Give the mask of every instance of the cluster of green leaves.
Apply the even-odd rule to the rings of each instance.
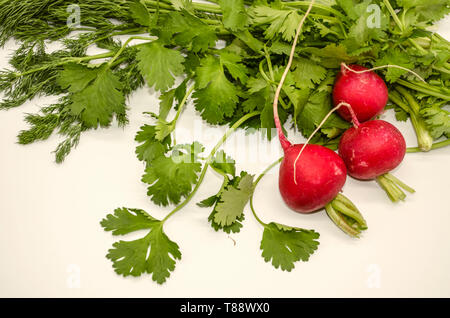
[[[175,268],[176,261],[181,259],[181,252],[178,244],[170,240],[163,230],[163,225],[171,214],[162,220],[158,220],[146,212],[139,209],[119,208],[102,220],[100,225],[107,231],[112,231],[112,235],[123,235],[140,230],[148,230],[144,237],[131,241],[125,241],[121,240],[114,243],[106,257],[112,261],[116,273],[125,276],[140,276],[144,274],[150,274],[155,282],[163,284]],[[179,203],[184,198],[187,203],[187,196],[191,194],[193,185],[197,183],[202,164],[199,154],[204,151],[203,146],[197,142],[190,144],[174,144],[171,132],[161,135],[158,125],[145,124],[137,133],[135,139],[138,143],[136,150],[137,158],[145,163],[145,170],[141,181],[148,185],[147,195],[155,204],[166,206]],[[171,108],[173,103],[178,103],[178,107],[182,108],[185,97],[179,94],[187,94],[185,82],[178,87],[161,96],[161,107],[159,120],[166,119],[167,114],[166,110]]]
[[[295,32],[309,3],[301,1],[263,0],[221,0],[199,3],[189,0],[129,0],[125,1],[91,0],[79,2],[81,26],[68,26],[70,0],[0,0],[0,47],[13,37],[22,44],[9,61],[13,69],[0,71],[0,91],[4,96],[0,109],[16,107],[33,98],[45,95],[60,96],[58,102],[25,117],[31,128],[19,133],[19,143],[26,144],[46,139],[56,132],[65,139],[56,148],[56,162],[62,162],[86,130],[109,127],[115,120],[119,126],[127,123],[127,98],[145,84],[160,94],[159,113],[151,113],[156,123],[144,125],[136,135],[136,156],[146,164],[142,181],[146,184],[148,197],[159,206],[178,205],[168,216],[185,206],[203,179],[205,169],[209,166],[223,176],[224,181],[217,194],[201,202],[201,206],[213,208],[208,219],[214,229],[236,234],[243,226],[245,206],[251,197],[254,187],[253,176],[245,172],[236,175],[235,162],[220,151],[206,163],[200,156],[204,149],[199,143],[177,145],[173,133],[187,98],[191,96],[195,108],[204,121],[212,125],[228,125],[257,110],[260,115],[244,123],[247,128],[274,128],[272,104],[275,89],[286,64]],[[448,0],[318,0],[306,21],[279,99],[281,123],[290,119],[294,128],[308,137],[331,108],[332,85],[342,62],[363,64],[368,67],[393,64],[412,69],[428,81],[424,84],[403,70],[392,68],[380,70],[394,94],[393,106],[399,119],[411,118],[416,128],[435,139],[450,136],[449,113],[443,108],[449,100],[450,42],[425,29],[450,11]],[[167,237],[163,230],[165,219],[157,220],[142,210],[122,208],[102,220],[102,227],[116,235],[123,235],[139,230],[148,230],[147,234],[139,240],[115,242],[108,255],[117,273],[125,276],[149,273],[157,283],[163,283],[175,268],[175,261],[181,258],[179,247]],[[318,233],[275,223],[262,223],[264,230],[261,245],[263,259],[288,272],[298,260],[306,261],[317,247]],[[341,134],[349,125],[334,113],[311,142],[336,147]],[[45,41],[57,41],[62,49],[51,53],[46,52]],[[101,48],[105,53],[88,56],[88,48]],[[123,43],[115,39],[121,34],[131,38]],[[170,122],[167,118],[172,109],[178,113]],[[146,42],[131,45],[133,39]],[[267,130],[269,139],[274,136]],[[174,86],[181,77],[181,84]]]
[[[0,44],[13,37],[24,42],[10,61],[14,69],[0,73],[0,89],[6,96],[0,108],[15,107],[36,96],[66,93],[69,99],[62,111],[73,116],[83,130],[109,126],[116,117],[120,126],[126,123],[126,98],[144,83],[165,95],[172,88],[178,76],[194,80],[194,106],[206,122],[215,125],[229,124],[249,112],[259,110],[262,116],[246,124],[254,128],[274,128],[271,106],[275,87],[280,77],[290,51],[290,44],[306,6],[300,2],[255,0],[214,1],[210,4],[199,4],[188,0],[115,2],[110,0],[91,0],[80,3],[81,21],[80,34],[65,38],[74,29],[66,24],[71,12],[66,9],[70,1],[9,1],[1,0],[0,13]],[[290,117],[295,128],[308,137],[331,106],[331,86],[342,62],[364,64],[369,67],[390,64],[400,65],[414,70],[427,80],[427,86],[416,87],[417,79],[400,69],[390,68],[380,71],[391,84],[410,85],[409,89],[438,99],[434,105],[441,105],[442,95],[435,92],[448,86],[450,50],[448,42],[424,28],[443,17],[450,10],[446,0],[433,0],[431,4],[423,0],[390,2],[386,0],[326,0],[315,5],[305,23],[292,67],[280,97],[280,117],[283,123]],[[349,126],[334,114],[312,142],[336,146],[341,133]],[[147,43],[131,46],[113,40],[115,35],[131,34],[148,33],[151,37]],[[102,56],[112,58],[113,63],[105,62],[94,67],[92,62],[101,57],[86,56],[87,48],[96,46],[109,51]],[[65,49],[49,54],[45,52],[43,40],[59,40]],[[427,121],[434,130],[445,112],[426,111]],[[161,118],[159,128],[170,132],[172,128]],[[32,132],[45,128],[33,126],[27,136],[32,137]],[[221,49],[217,48],[218,39],[224,41]],[[69,85],[72,79],[80,84]],[[443,132],[448,127],[439,127]]]

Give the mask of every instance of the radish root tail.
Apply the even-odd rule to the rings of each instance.
[[[291,143],[289,142],[284,134],[279,118],[278,111],[278,100],[285,80],[290,69],[292,65],[296,47],[301,30],[304,23],[311,10],[315,0],[312,0],[310,3],[308,8],[300,22],[297,28],[293,44],[291,48],[289,59],[276,90],[273,103],[273,110],[275,125],[277,130],[280,143],[284,151],[290,147]]]
[[[309,137],[302,147],[294,162],[293,166],[294,178],[294,182],[297,186],[296,175],[296,164],[305,148],[309,143],[314,136],[320,129],[325,123],[331,115],[334,112],[343,106],[348,107],[349,110],[351,115],[352,119],[353,126],[357,129],[358,128],[360,124],[350,104],[349,104],[345,102],[340,102],[337,106],[330,110],[315,130]]]
[[[384,68],[397,68],[408,72],[412,74],[418,78],[421,81],[425,83],[427,82],[420,76],[420,75],[413,71],[407,68],[400,66],[396,65],[392,65],[388,64],[389,65],[378,66],[370,69],[358,71],[351,69],[346,63],[342,62],[341,65],[342,68],[350,71],[354,73],[359,74],[368,72]]]

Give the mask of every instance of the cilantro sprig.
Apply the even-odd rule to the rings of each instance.
[[[176,261],[181,259],[181,252],[178,244],[170,240],[163,230],[165,222],[189,203],[202,183],[209,166],[215,169],[234,174],[234,168],[227,163],[219,162],[219,158],[225,157],[223,151],[218,152],[219,148],[234,131],[250,118],[257,116],[260,112],[253,112],[245,115],[233,124],[212,150],[209,155],[204,161],[202,169],[198,158],[199,150],[203,151],[203,147],[195,142],[191,145],[174,145],[171,157],[166,157],[164,153],[147,163],[147,169],[142,181],[153,182],[148,194],[155,203],[167,204],[174,203],[178,205],[160,221],[141,209],[118,208],[99,223],[107,231],[111,231],[114,236],[123,235],[140,230],[150,230],[144,237],[131,241],[119,241],[114,243],[107,256],[113,263],[113,267],[116,273],[125,276],[140,276],[144,274],[151,274],[153,280],[160,284],[164,283],[171,273],[175,269]],[[156,142],[154,128],[145,127],[145,131],[138,132],[138,140],[143,141],[147,137],[153,146]],[[248,179],[244,175],[241,191],[250,191],[246,187],[252,187],[252,178]],[[243,198],[238,205],[238,214],[242,215],[242,210],[247,202]],[[228,214],[226,208],[218,215],[225,218],[225,222],[230,222],[228,218],[222,214]],[[139,158],[149,158],[143,155],[141,144],[137,153]],[[233,200],[229,198],[220,204],[232,204]],[[235,222],[242,217],[240,215],[236,215]],[[168,144],[161,145],[160,149],[164,149]],[[196,184],[191,191],[192,183]],[[179,202],[184,194],[184,200]]]

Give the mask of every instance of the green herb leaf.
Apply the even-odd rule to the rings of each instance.
[[[118,208],[114,212],[114,214],[109,214],[106,218],[102,220],[101,225],[106,231],[112,231],[112,235],[123,235],[139,230],[146,229],[150,229],[159,221],[155,219],[144,211],[139,209]]]
[[[131,15],[134,21],[139,24],[143,26],[150,26],[150,16],[149,12],[147,8],[141,1],[136,0],[130,3],[130,9]]]
[[[155,87],[155,90],[164,91],[173,86],[175,78],[183,73],[184,68],[183,66],[184,58],[179,51],[164,47],[160,42],[156,41],[140,46],[137,55],[137,59],[139,60],[138,67],[150,87]]]
[[[150,163],[157,158],[161,157],[168,151],[171,141],[170,136],[167,136],[162,142],[157,139],[156,134],[156,127],[149,125],[143,125],[140,129],[135,138],[137,142],[141,143],[136,149],[136,154],[139,160],[144,161]]]
[[[145,273],[152,274],[152,279],[160,284],[164,283],[169,276],[171,271],[175,269],[176,260],[181,259],[181,254],[178,245],[167,237],[163,230],[163,223],[153,218],[143,210],[122,208],[115,210],[113,215],[109,214],[106,218],[102,220],[101,224],[105,231],[113,231],[112,235],[124,235],[139,230],[146,229],[150,229],[150,232],[142,238],[131,241],[118,241],[113,244],[113,248],[109,250],[107,256],[113,263],[113,267],[117,274],[125,276],[140,276]]]
[[[174,42],[176,44],[196,53],[203,51],[215,46],[217,38],[214,28],[205,23],[200,19],[186,12],[172,12],[167,14],[162,18],[163,22],[160,28],[161,32],[161,38],[170,43]]]
[[[195,99],[195,107],[201,114],[203,119],[212,124],[218,124],[223,122],[226,117],[231,117],[236,107],[238,100],[237,96],[238,92],[235,85],[230,82],[225,75],[223,68],[218,59],[212,56],[207,56],[206,58],[202,59],[201,66],[196,69],[196,73],[195,84],[196,90],[193,95]]]
[[[235,31],[243,30],[247,26],[248,22],[248,17],[245,9],[243,0],[219,0],[218,2],[223,12],[223,23],[226,28]]]
[[[146,170],[142,178],[143,182],[149,184],[148,190],[147,194],[155,204],[166,206],[170,203],[177,204],[180,202],[181,198],[187,196],[190,192],[193,185],[197,182],[198,176],[202,166],[198,159],[198,154],[204,150],[203,146],[196,142],[190,145],[179,145],[174,148],[170,156],[160,156],[153,160]]]
[[[214,157],[210,165],[215,170],[220,172],[225,175],[230,175],[234,177],[236,172],[235,162],[231,157],[227,156],[223,150],[219,150]]]
[[[226,188],[221,194],[220,200],[217,204],[215,209],[216,213],[214,216],[214,223],[216,223],[220,226],[227,226],[231,225],[236,222],[237,219],[243,215],[243,210],[248,201],[253,190],[253,176],[246,174],[240,178],[240,180],[238,185]]]
[[[99,125],[103,127],[109,126],[112,120],[113,115],[124,116],[125,112],[125,98],[122,92],[123,85],[115,74],[109,69],[108,65],[104,64],[97,68],[92,68],[82,65],[67,64],[60,74],[57,81],[62,88],[67,88],[73,94],[70,96],[71,102],[69,108],[72,114],[80,117],[86,127],[95,128]]]
[[[256,25],[269,25],[268,27],[264,26],[264,33],[267,39],[271,39],[275,37],[275,35],[280,34],[285,41],[290,42],[294,38],[296,31],[302,17],[297,13],[297,10],[293,10],[281,9],[273,7],[262,5],[257,5],[249,9],[249,14],[253,19],[253,20]]]
[[[294,263],[298,261],[308,261],[309,257],[313,254],[319,244],[317,240],[319,238],[319,234],[312,230],[307,230],[285,226],[277,223],[272,222],[266,225],[264,228],[263,236],[260,247],[262,251],[262,256],[266,262],[271,262],[275,268],[280,268],[284,271],[290,271],[295,267]]]

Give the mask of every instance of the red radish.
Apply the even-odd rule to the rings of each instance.
[[[398,129],[388,122],[381,120],[372,120],[348,129],[341,138],[339,146],[339,153],[347,167],[349,175],[359,179],[367,180],[372,179],[387,173],[397,167],[402,161],[406,152],[406,144],[404,138]]]
[[[352,65],[348,66],[342,63],[341,70],[337,76],[333,91],[333,101],[335,106],[342,102],[350,104],[356,115],[357,119],[361,122],[371,119],[382,112],[388,100],[388,91],[385,82],[375,72],[359,65]],[[345,106],[337,111],[346,121],[351,121],[351,116],[349,111]]]
[[[346,178],[346,170],[345,165],[341,158],[334,152],[322,146],[316,145],[293,145],[286,139],[281,126],[278,114],[278,100],[284,82],[291,66],[295,52],[295,48],[303,23],[311,10],[314,1],[312,1],[298,26],[287,65],[283,73],[275,94],[273,104],[274,120],[278,133],[279,139],[285,155],[280,167],[279,187],[281,195],[288,206],[297,212],[306,213],[325,207],[330,201],[334,199],[344,185]],[[299,156],[303,151],[303,156]]]
[[[304,144],[289,145],[284,151],[285,155],[280,167],[279,174],[279,189],[283,199],[288,206],[295,211],[303,213],[307,213],[315,211],[322,208],[336,197],[345,184],[347,171],[344,161],[333,151],[325,147],[318,145],[306,145],[299,160],[295,163],[297,157]],[[294,175],[294,162],[296,169],[296,175]]]

